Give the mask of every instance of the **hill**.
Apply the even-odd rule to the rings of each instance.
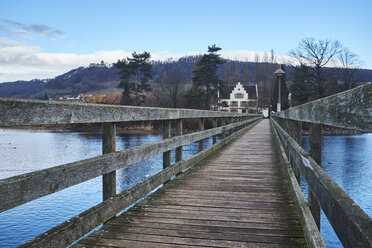
[[[14,82],[0,83],[0,97],[33,98],[43,99],[52,98],[57,95],[67,95],[76,96],[82,93],[109,90],[116,88],[120,80],[117,69],[113,67],[106,67],[92,66],[90,67],[80,67],[58,76],[52,79],[43,79],[45,80],[36,79],[28,81],[18,81]],[[262,89],[270,86],[273,76],[273,72],[279,65],[262,62],[247,62],[228,60],[224,65],[218,66],[217,75],[222,79],[232,85],[239,81],[245,84],[253,84],[253,82],[260,82],[258,86]],[[182,83],[186,84],[190,84],[192,79],[193,64],[199,58],[196,56],[187,56],[177,60],[157,61],[152,62],[153,66],[151,72],[153,79],[149,84],[155,87],[160,83],[162,76],[172,69],[176,70],[180,73]],[[361,69],[357,71],[359,82],[367,82],[372,81],[372,70]],[[340,69],[334,68],[329,68],[336,81],[342,78]],[[290,81],[292,72],[294,71],[294,67],[290,66],[285,66],[287,80]]]

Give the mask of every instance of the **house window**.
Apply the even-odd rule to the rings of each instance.
[[[237,93],[236,92],[235,97],[239,99],[244,97],[244,94],[240,93]]]
[[[246,102],[244,101],[241,102],[241,107],[246,107]]]
[[[238,105],[236,101],[232,101],[231,104],[232,107],[237,107]]]

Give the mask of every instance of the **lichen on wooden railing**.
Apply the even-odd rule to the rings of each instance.
[[[372,82],[362,86],[298,106],[286,110],[273,115],[271,120],[274,131],[278,141],[279,145],[283,147],[285,160],[291,163],[292,168],[289,168],[289,174],[294,173],[300,184],[300,173],[306,181],[309,187],[308,202],[315,223],[320,227],[320,208],[323,210],[341,242],[346,247],[372,247],[372,219],[331,179],[321,167],[321,163],[322,125],[326,125],[357,130],[365,132],[372,132]],[[301,146],[301,122],[309,122],[309,155],[304,151]]]

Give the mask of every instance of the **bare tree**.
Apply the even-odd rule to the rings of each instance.
[[[225,67],[225,81],[229,86],[231,83],[231,67],[229,59],[227,62],[226,60]]]
[[[247,60],[245,63],[244,61],[243,72],[243,80],[246,85],[249,85],[251,80],[250,79],[250,72],[249,63]]]
[[[272,64],[276,63],[277,57],[275,54],[273,49],[271,49],[270,54],[270,59],[269,57],[270,61],[268,61]]]
[[[260,57],[258,53],[255,53],[254,58],[254,84],[258,84],[259,82],[260,74],[259,65]]]
[[[164,72],[160,80],[160,87],[154,91],[154,97],[158,104],[163,107],[169,107],[176,108],[181,106],[183,96],[186,91],[185,84],[182,80],[181,73],[178,69],[174,68],[170,68],[167,72]]]
[[[240,82],[242,78],[240,71],[239,63],[240,65],[239,61],[235,61],[234,66],[234,76],[233,74],[234,85],[238,82]]]
[[[310,76],[309,78],[316,86],[319,96],[322,96],[324,92],[324,85],[327,80],[329,76],[327,72],[326,66],[335,65],[335,61],[338,54],[340,54],[342,47],[341,43],[339,41],[323,40],[316,40],[313,38],[306,38],[301,41],[296,49],[290,51],[289,55],[301,65],[304,66],[309,67]]]
[[[358,56],[350,51],[348,48],[343,48],[339,55],[339,66],[343,77],[344,83],[344,90],[350,89],[355,87],[356,85],[356,81],[357,71],[360,66],[360,61]]]

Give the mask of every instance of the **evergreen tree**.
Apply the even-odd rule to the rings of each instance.
[[[217,95],[217,90],[223,88],[225,84],[222,80],[219,79],[216,73],[217,66],[225,62],[220,56],[217,52],[222,49],[214,45],[212,46],[208,46],[208,54],[204,54],[196,63],[193,72],[193,79],[192,88],[188,95],[189,102],[195,108],[197,103],[201,105],[197,106],[199,108],[210,109],[211,100]]]
[[[152,66],[150,62],[151,55],[147,52],[140,53],[132,52],[132,58],[127,57],[127,58],[119,61],[113,65],[119,70],[119,74],[121,79],[120,83],[118,87],[123,88],[123,93],[122,104],[139,106],[141,104],[145,101],[145,92],[151,91],[148,82],[152,77],[150,73]]]

